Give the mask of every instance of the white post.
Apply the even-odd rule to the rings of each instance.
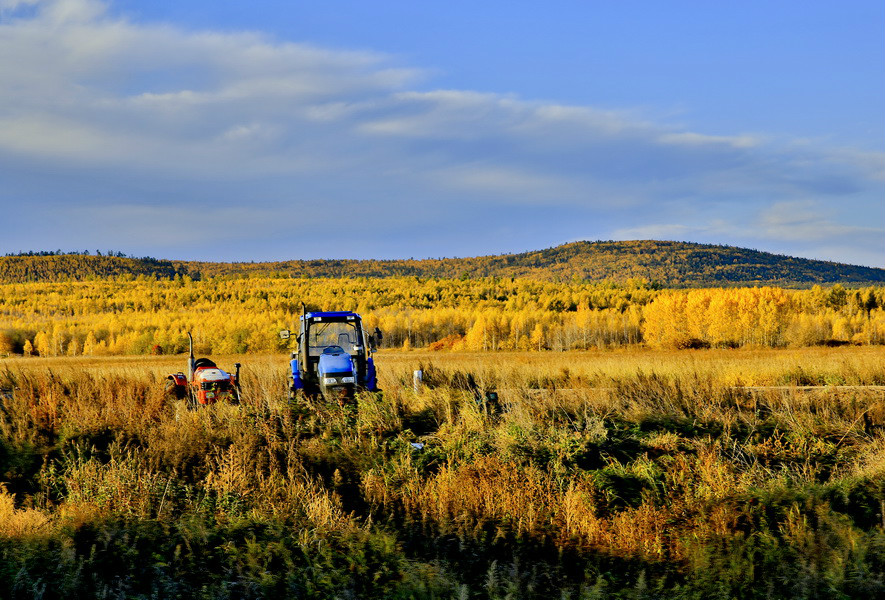
[[[413,373],[413,387],[415,394],[420,393],[423,381],[423,372],[420,370],[415,370]]]

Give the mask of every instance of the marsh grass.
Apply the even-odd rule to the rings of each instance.
[[[383,394],[362,394],[355,404],[291,403],[285,399],[285,357],[243,356],[243,402],[191,409],[162,395],[163,375],[184,365],[179,358],[6,360],[0,370],[0,473],[0,586],[5,597],[62,597],[549,598],[732,597],[815,598],[874,597],[885,592],[885,392],[876,389],[748,390],[742,387],[809,380],[871,385],[882,381],[882,351],[838,348],[802,351],[724,351],[471,354],[412,352],[380,354]],[[411,371],[421,366],[429,376],[420,392],[411,389]],[[489,391],[499,393],[499,404],[485,402]]]

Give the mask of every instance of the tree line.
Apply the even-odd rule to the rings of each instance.
[[[885,287],[849,290],[840,285],[793,291],[777,287],[662,290],[640,282],[628,284],[572,282],[562,283],[520,279],[439,279],[403,278],[367,279],[209,278],[199,281],[180,275],[167,279],[131,275],[111,280],[0,284],[0,355],[60,356],[182,353],[187,347],[186,331],[193,331],[199,353],[277,352],[288,348],[277,336],[278,330],[296,328],[303,301],[310,310],[355,310],[363,315],[368,326],[382,328],[386,347],[426,347],[436,350],[564,350],[639,345],[668,348],[811,346],[821,344],[885,344]]]
[[[121,252],[108,251],[104,256],[98,250],[94,256],[87,252],[40,252],[0,257],[0,282],[81,280],[90,278],[146,275],[171,278],[180,273],[195,278],[221,277],[330,278],[365,277],[373,278],[410,277],[453,279],[477,279],[487,277],[526,278],[559,282],[612,280],[627,286],[636,281],[647,281],[653,287],[708,287],[776,285],[786,287],[807,287],[837,282],[854,285],[885,285],[885,269],[880,269],[786,256],[735,247],[645,240],[618,242],[577,242],[537,251],[481,257],[384,260],[361,259],[297,260],[270,262],[205,262],[127,257]]]

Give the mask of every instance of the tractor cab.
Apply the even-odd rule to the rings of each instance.
[[[322,396],[328,400],[333,399],[343,401],[354,398],[356,391],[377,391],[377,378],[372,354],[375,350],[376,341],[381,340],[381,333],[376,327],[374,335],[369,335],[364,328],[359,314],[347,311],[331,312],[305,312],[300,316],[300,330],[297,338],[298,350],[292,354],[290,381],[290,396],[294,396],[299,390],[309,396]],[[282,339],[289,339],[291,335],[288,330],[279,333]]]

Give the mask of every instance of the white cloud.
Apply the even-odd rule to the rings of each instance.
[[[11,11],[24,6],[35,5],[41,0],[0,0],[0,11]]]
[[[33,197],[35,215],[48,206],[36,198],[62,196],[53,202],[109,209],[101,218],[110,219],[120,198],[131,216],[138,205],[162,212],[184,204],[210,214],[233,209],[246,197],[256,219],[233,211],[242,238],[265,239],[269,215],[311,213],[319,204],[373,223],[391,222],[390,232],[401,219],[434,215],[435,240],[461,229],[464,215],[446,212],[446,206],[470,207],[473,215],[493,215],[503,232],[530,231],[539,245],[568,235],[583,224],[599,237],[727,238],[728,243],[762,239],[804,241],[883,229],[858,224],[852,215],[876,212],[885,176],[883,154],[828,147],[813,141],[777,141],[762,135],[711,135],[655,122],[635,112],[527,101],[511,95],[458,90],[409,90],[424,75],[421,70],[396,66],[394,58],[378,53],[328,49],[274,40],[259,33],[221,33],[134,22],[112,16],[95,0],[47,0],[37,3],[0,0],[0,58],[0,86],[0,176],[10,191],[0,194],[0,203],[21,201],[8,182],[17,180],[20,190],[37,190],[50,178],[56,186]],[[128,229],[142,236],[151,226],[151,216],[107,222],[122,241]],[[826,215],[796,220],[796,202],[825,207],[834,198],[839,206]],[[450,255],[458,249],[438,248],[427,253]],[[158,230],[159,241],[169,230]]]
[[[572,197],[576,191],[567,189],[570,183],[568,179],[560,179],[538,175],[523,169],[509,169],[494,165],[471,164],[454,167],[437,172],[438,185],[477,193],[487,192],[506,196],[511,202],[518,202],[523,199],[536,199],[542,202],[549,201],[548,196],[563,197]]]
[[[215,207],[209,206],[178,206],[173,209],[160,206],[121,204],[76,206],[62,212],[71,226],[108,231],[106,241],[113,245],[130,245],[164,248],[186,245],[196,245],[220,241],[227,243],[248,239],[258,229],[272,235],[287,226],[278,213],[250,206]]]
[[[753,136],[745,135],[732,137],[707,135],[691,132],[683,132],[679,133],[668,133],[660,136],[659,141],[663,144],[707,147],[721,144],[735,148],[751,148],[758,145],[759,141]]]
[[[834,239],[854,236],[881,235],[883,231],[881,225],[877,227],[864,226],[837,222],[833,211],[824,211],[817,202],[798,200],[796,201],[776,202],[760,212],[758,223],[761,232],[769,237],[806,242],[830,241]]]

